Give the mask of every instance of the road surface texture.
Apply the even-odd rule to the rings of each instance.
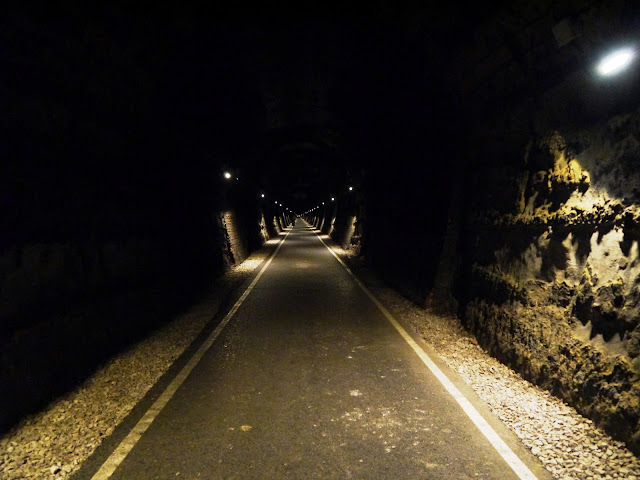
[[[78,478],[96,479],[476,479],[550,478],[540,464],[499,424],[464,386],[458,387],[469,399],[456,400],[412,346],[409,334],[404,337],[309,226],[299,219],[294,229],[288,230],[271,261],[267,261],[236,308],[209,337],[210,347],[205,343],[181,372],[164,393],[164,404],[153,403],[132,431],[117,445],[106,445],[94,460],[94,471],[82,470]],[[459,403],[467,403],[487,420],[484,434]],[[434,359],[456,386],[460,380]],[[503,440],[490,443],[497,430]]]

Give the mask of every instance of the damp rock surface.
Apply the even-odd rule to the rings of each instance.
[[[522,146],[520,162],[514,160],[508,172],[496,163],[474,187],[465,243],[469,267],[461,313],[463,322],[483,348],[531,381],[561,398],[617,439],[623,441],[636,453],[640,453],[640,233],[639,171],[640,161],[640,111],[635,110],[581,129],[552,129]]]

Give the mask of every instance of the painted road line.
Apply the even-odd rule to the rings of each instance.
[[[95,474],[91,480],[105,480],[109,478],[130,452],[157,416],[162,410],[217,338],[251,292],[279,251],[291,231],[289,230],[276,249],[268,259],[258,274],[215,329],[207,338],[177,375],[129,433],[107,459]]]
[[[410,346],[458,404],[500,455],[521,480],[536,480],[537,478],[524,463],[502,439],[473,405],[433,361],[429,356],[414,340],[400,324],[333,250],[326,243],[318,234],[318,238],[345,269],[353,279]]]

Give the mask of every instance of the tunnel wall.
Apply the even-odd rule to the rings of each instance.
[[[49,243],[37,242],[11,246],[0,255],[2,263],[2,309],[0,313],[0,344],[1,360],[0,381],[3,393],[0,403],[0,427],[3,431],[22,415],[36,409],[86,376],[107,357],[166,321],[200,290],[205,277],[218,271],[214,264],[207,269],[199,268],[192,257],[185,256],[181,247],[166,239],[154,237],[130,237],[103,241],[83,242],[72,240]],[[204,255],[200,260],[207,263]]]
[[[454,62],[452,80],[465,113],[468,150],[462,194],[463,214],[458,230],[458,249],[462,264],[453,289],[463,320],[484,348],[529,379],[571,404],[617,439],[624,440],[636,453],[640,453],[640,409],[639,310],[638,227],[640,152],[640,69],[634,66],[614,77],[601,77],[595,73],[596,62],[617,45],[637,40],[638,10],[630,0],[595,2],[579,7],[571,2],[517,5],[474,27],[474,41],[464,46]],[[529,28],[521,28],[513,18],[528,19]]]
[[[116,7],[106,9],[104,16],[90,10],[54,6],[28,10],[18,5],[9,8],[0,34],[12,64],[0,81],[0,96],[6,109],[0,172],[0,328],[0,431],[82,381],[106,359],[163,324],[200,295],[214,279],[262,243],[256,187],[246,175],[231,184],[222,178],[222,169],[251,156],[253,120],[259,117],[259,97],[232,78],[233,60],[224,52],[209,51],[213,70],[207,70],[192,56],[204,39],[191,36],[162,12],[144,29],[124,29],[105,18],[122,16]],[[153,45],[154,56],[146,56],[144,45]]]
[[[128,236],[104,241],[71,239],[54,242],[30,242],[6,247],[0,255],[0,347],[1,362],[0,381],[3,393],[0,399],[0,428],[4,430],[23,414],[39,408],[50,399],[86,376],[107,357],[168,320],[197,296],[204,286],[231,266],[244,260],[250,251],[256,247],[255,232],[261,231],[257,220],[240,217],[237,210],[211,215],[212,221],[206,230],[181,231],[189,240],[182,241],[170,236]],[[201,235],[195,241],[190,235]],[[245,226],[254,223],[254,230]]]
[[[354,246],[358,244],[355,243],[354,234],[356,229],[357,217],[354,215],[338,215],[335,220],[334,228],[330,236],[341,248],[346,249],[352,247],[352,240],[354,240]]]
[[[309,214],[304,215],[303,218],[313,227],[321,233],[327,235],[337,244],[344,249],[351,249],[358,253],[360,249],[362,237],[357,216],[357,212],[362,211],[356,207],[355,193],[349,193],[338,199],[337,202],[320,207]]]
[[[333,203],[327,207],[323,219],[321,229],[321,233],[327,235],[331,236],[333,232],[334,228],[334,223],[336,219],[337,209],[337,204]]]
[[[355,191],[349,191],[345,188],[345,193],[339,197],[335,207],[327,206],[322,207],[318,217],[318,224],[320,224],[323,218],[328,217],[329,223],[328,233],[333,240],[344,249],[354,249],[358,254],[361,246],[360,226],[359,217],[364,215],[361,200],[364,194],[356,188]]]
[[[230,263],[241,263],[248,255],[247,238],[241,234],[243,233],[239,227],[239,223],[237,217],[237,213],[233,211],[221,213],[220,218],[222,225],[222,229],[225,234],[225,246],[228,253]]]
[[[223,241],[221,245],[221,256],[226,269],[233,265],[241,263],[248,257],[251,252],[278,233],[276,229],[269,230],[266,226],[264,210],[256,204],[235,201],[236,204],[241,203],[241,207],[235,207],[217,214],[217,223]]]
[[[267,241],[271,238],[271,235],[268,227],[267,226],[267,222],[266,222],[264,213],[261,210],[260,214],[259,223],[259,228],[260,242],[263,243]]]
[[[402,165],[386,170],[372,170],[363,187],[362,214],[359,220],[362,236],[362,253],[385,281],[411,300],[420,305],[433,304],[435,298],[438,305],[448,308],[452,302],[450,293],[456,272],[458,258],[455,241],[455,227],[446,237],[450,216],[454,213],[449,206],[452,195],[451,186],[456,178],[456,165],[460,158],[459,152],[450,151],[451,144],[430,137],[439,133],[437,131],[426,134],[424,142],[403,142],[402,152],[389,153],[389,157],[404,154],[412,157],[407,161],[413,168],[404,169]],[[440,289],[441,293],[434,297],[435,282],[439,271],[448,273],[450,282]],[[453,263],[443,263],[444,238],[448,238],[454,253],[447,256]],[[441,286],[446,279],[441,274],[438,281]],[[414,165],[425,165],[418,169]],[[381,159],[378,164],[386,165]]]
[[[466,232],[468,267],[468,280],[464,313],[465,322],[485,348],[532,380],[570,403],[613,435],[627,442],[636,452],[640,450],[640,260],[638,256],[640,209],[640,110],[632,110],[586,126],[548,129],[542,134],[530,137],[521,149],[508,153],[485,154],[472,160],[477,163],[472,183],[471,213]]]

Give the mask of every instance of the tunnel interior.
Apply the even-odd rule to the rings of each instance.
[[[640,453],[640,263],[639,259],[640,69],[635,63],[618,76],[600,77],[593,70],[600,57],[619,45],[637,50],[640,12],[633,1],[495,2],[491,4],[403,7],[384,1],[362,8],[318,6],[288,12],[187,8],[131,11],[116,7],[14,7],[2,31],[7,66],[0,84],[4,108],[0,200],[0,346],[3,384],[9,394],[0,399],[2,431],[84,378],[111,355],[152,331],[195,299],[217,277],[286,228],[298,216],[371,265],[384,281],[421,306],[458,316],[485,349],[535,383],[557,395]]]

